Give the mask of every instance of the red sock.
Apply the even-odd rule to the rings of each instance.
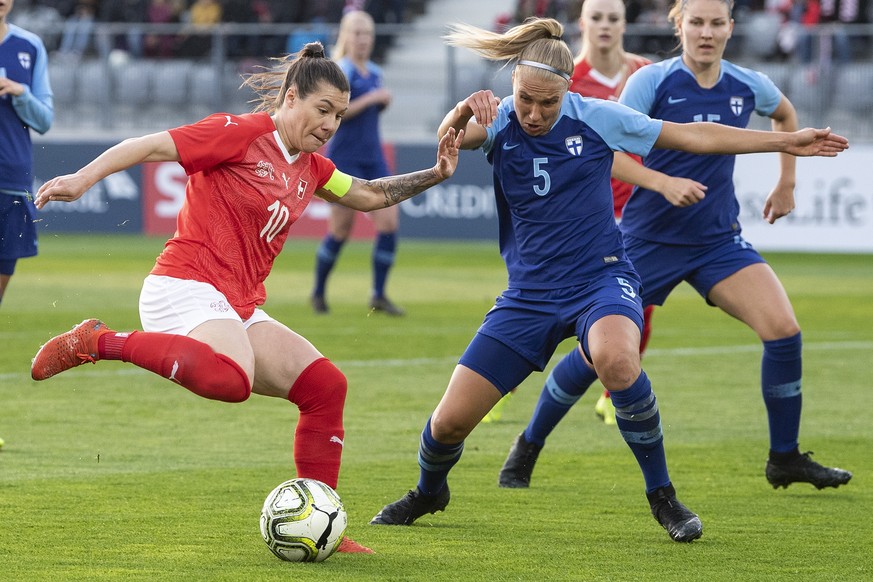
[[[289,392],[288,399],[299,407],[300,415],[295,433],[294,448],[294,457],[298,477],[315,479],[323,482],[336,490],[343,447],[344,430],[343,425],[343,410],[347,389],[347,379],[327,358],[320,358],[308,366],[300,375]]]
[[[247,399],[251,392],[251,385],[245,372],[231,359],[214,351],[208,344],[181,335],[143,332],[107,333],[98,338],[98,351],[101,359],[120,360],[134,364],[175,382],[201,397],[228,402],[241,402]]]

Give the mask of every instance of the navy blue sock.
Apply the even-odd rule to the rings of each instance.
[[[336,262],[340,251],[345,241],[334,238],[332,235],[328,234],[323,239],[318,249],[316,257],[316,277],[313,295],[320,296],[324,296],[327,279]]]
[[[437,442],[431,434],[431,419],[429,418],[421,434],[419,454],[420,476],[418,484],[418,488],[424,495],[433,496],[438,494],[445,486],[447,482],[447,476],[452,467],[457,463],[461,456],[464,446],[464,442],[448,445]]]
[[[397,243],[397,233],[379,233],[374,246],[372,258],[373,276],[373,297],[381,298],[385,296],[385,286],[389,272],[394,263]]]
[[[526,441],[541,446],[545,444],[545,440],[554,428],[597,378],[596,372],[585,363],[579,350],[575,348],[564,357],[551,372],[547,378],[532,417],[524,432]]]
[[[762,360],[761,375],[762,393],[768,416],[770,435],[770,450],[779,453],[789,452],[797,449],[802,403],[801,383],[802,371],[802,344],[801,333],[791,337],[777,340],[763,342],[764,348]]]
[[[611,398],[616,410],[616,422],[621,434],[635,456],[644,476],[647,493],[670,484],[663,443],[663,435],[657,401],[646,373],[641,371],[640,376],[629,388],[619,391],[611,391]]]

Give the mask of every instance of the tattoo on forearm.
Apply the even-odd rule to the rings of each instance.
[[[367,187],[382,192],[384,199],[384,206],[389,207],[413,196],[442,181],[433,169],[429,169],[416,172],[373,180],[363,181]]]

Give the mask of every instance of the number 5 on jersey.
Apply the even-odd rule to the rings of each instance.
[[[548,163],[548,158],[533,158],[533,172],[534,178],[538,179],[542,178],[544,182],[543,187],[538,184],[534,184],[533,189],[535,194],[541,197],[546,195],[549,193],[551,184],[549,172],[541,167],[542,166]]]

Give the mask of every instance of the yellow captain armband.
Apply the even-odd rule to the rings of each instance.
[[[338,197],[342,197],[350,190],[352,183],[352,177],[336,169],[335,169],[328,181],[324,184],[323,189],[330,191],[334,195]]]

